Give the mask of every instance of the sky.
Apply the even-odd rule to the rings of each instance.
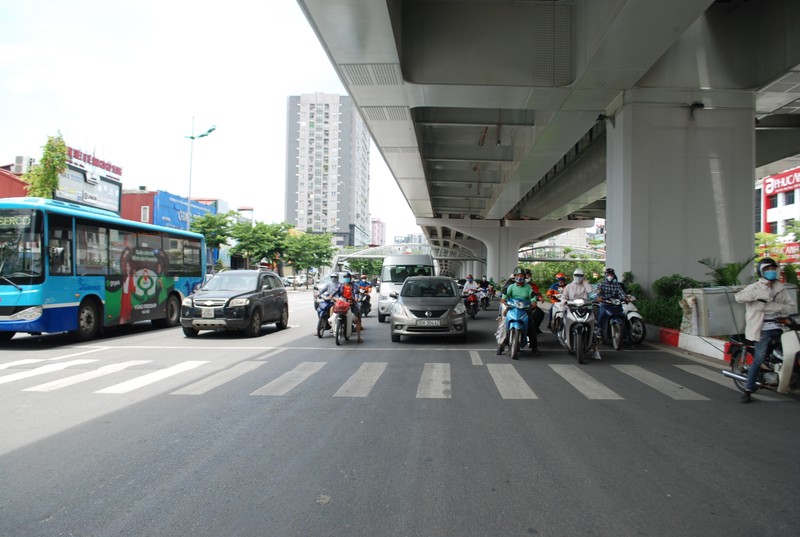
[[[284,209],[287,97],[318,91],[346,95],[346,91],[296,0],[229,0],[225,2],[202,0],[29,0],[0,2],[0,165],[10,164],[18,154],[39,159],[47,137],[61,133],[67,144],[122,168],[122,180],[124,189],[164,190],[177,195],[227,200],[231,209],[252,205],[255,219],[268,223],[285,221]],[[370,161],[370,212],[387,223],[387,242],[395,236],[421,232],[407,203],[387,211],[388,203],[403,196],[384,161],[373,145]],[[216,125],[215,132],[194,142],[190,165],[192,123],[196,135]]]

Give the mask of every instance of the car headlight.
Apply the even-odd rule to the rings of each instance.
[[[393,314],[398,315],[409,316],[406,311],[402,304],[395,302],[390,309],[390,313]]]
[[[38,306],[33,306],[35,307],[30,307],[18,312],[11,315],[9,319],[13,321],[33,321],[41,317],[43,311],[42,307]]]
[[[244,306],[248,305],[249,301],[249,299],[245,298],[234,298],[229,302],[229,306],[232,307]]]
[[[192,307],[193,303],[193,299],[192,298],[187,296],[183,299],[182,304],[183,306]]]
[[[459,302],[453,309],[453,312],[458,315],[464,314],[466,312],[466,308],[463,302]]]

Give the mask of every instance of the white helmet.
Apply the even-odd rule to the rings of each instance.
[[[576,268],[573,273],[573,276],[583,276],[585,275],[583,269],[579,268]]]

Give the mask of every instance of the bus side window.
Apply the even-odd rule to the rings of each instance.
[[[53,214],[49,214],[48,235],[49,241],[48,245],[49,261],[50,266],[49,273],[52,275],[67,275],[72,274],[72,219],[68,217]]]

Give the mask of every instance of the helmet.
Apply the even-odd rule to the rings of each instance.
[[[334,272],[330,274],[331,279],[338,279],[339,276],[338,273]]]
[[[560,272],[555,275],[556,280],[565,280],[566,278],[565,274],[561,272]]]
[[[345,278],[352,278],[352,274],[350,272],[346,272],[343,276]]]
[[[525,272],[523,268],[521,267],[515,267],[512,273],[512,275],[523,274],[525,274]]]
[[[367,275],[366,274],[362,274],[361,277],[361,279],[367,279]]]
[[[526,270],[525,268],[525,273],[526,275],[530,275],[532,274],[531,269],[527,268]]]
[[[766,267],[773,266],[778,267],[777,263],[771,258],[765,257],[758,262],[757,267],[757,273],[759,277],[763,277],[763,271]]]
[[[473,275],[472,274],[468,274],[467,277],[467,279],[473,279]]]
[[[607,274],[611,274],[616,275],[614,269],[609,267],[606,267],[604,272]]]
[[[579,268],[576,268],[573,273],[573,276],[583,276],[585,275],[583,269]]]

